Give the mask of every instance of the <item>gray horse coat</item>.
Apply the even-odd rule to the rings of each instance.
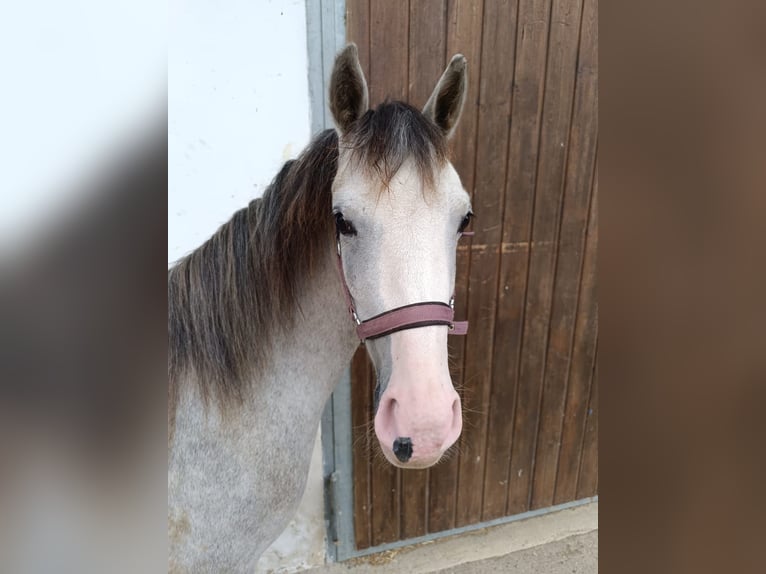
[[[420,301],[447,301],[454,289],[456,239],[470,218],[470,200],[446,156],[446,142],[457,122],[465,95],[465,58],[454,56],[422,113],[401,102],[390,102],[368,111],[367,89],[353,44],[338,55],[331,81],[330,102],[337,129],[320,133],[299,158],[286,164],[262,197],[235,214],[212,238],[168,271],[169,399],[168,422],[168,512],[169,568],[171,572],[252,572],[261,553],[277,538],[294,514],[304,491],[313,443],[323,407],[359,343],[345,303],[336,266],[336,241],[342,243],[344,272],[359,313],[367,318],[393,307]],[[403,331],[368,342],[381,392],[374,426],[383,453],[393,464],[407,468],[431,466],[457,440],[462,423],[460,403],[449,376],[445,325],[434,325]],[[410,459],[396,458],[391,447],[407,436]]]

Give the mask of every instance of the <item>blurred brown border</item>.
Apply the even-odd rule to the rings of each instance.
[[[602,2],[600,8],[600,179],[603,190],[599,246],[601,419],[600,434],[600,568],[602,572],[647,573],[762,572],[764,493],[766,378],[764,215],[766,211],[766,60],[766,6],[762,3],[688,1],[684,2]]]

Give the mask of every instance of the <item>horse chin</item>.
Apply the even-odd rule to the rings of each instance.
[[[399,461],[392,451],[380,445],[381,450],[389,463],[398,468],[415,470],[428,468],[438,463],[441,459],[444,453],[440,452],[434,456],[419,458],[413,458],[406,462]]]

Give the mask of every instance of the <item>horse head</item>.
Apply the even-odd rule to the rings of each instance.
[[[447,337],[456,324],[451,320],[455,278],[457,243],[472,215],[470,199],[447,155],[447,141],[454,132],[465,100],[467,83],[465,57],[456,54],[451,60],[422,111],[400,102],[385,102],[373,110],[368,109],[368,91],[355,46],[351,44],[338,55],[330,81],[330,105],[339,138],[338,170],[332,188],[333,211],[337,229],[338,251],[341,273],[356,322],[370,326],[375,318],[388,316],[388,329],[381,327],[373,333],[368,328],[365,344],[376,369],[378,381],[376,392],[374,428],[383,453],[392,464],[406,468],[422,468],[434,465],[457,440],[462,430],[461,402],[449,373]]]

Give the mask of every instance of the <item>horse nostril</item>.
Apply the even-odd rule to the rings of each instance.
[[[400,437],[395,439],[393,445],[393,452],[399,461],[406,462],[411,458],[413,451],[411,438],[407,437]]]

